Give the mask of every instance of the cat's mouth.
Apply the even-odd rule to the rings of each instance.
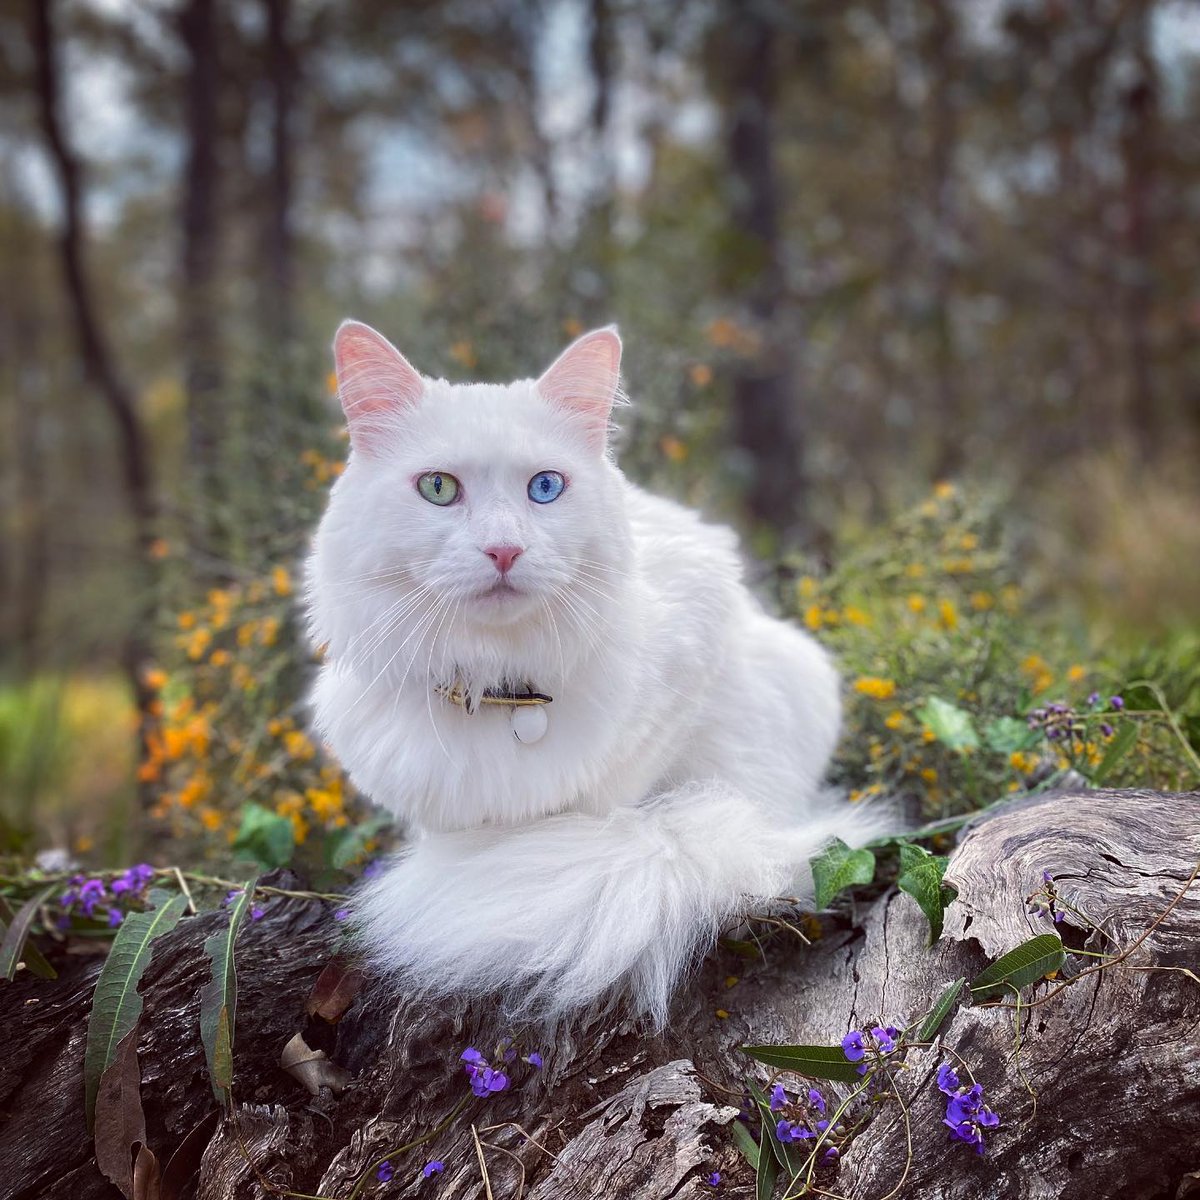
[[[490,587],[476,593],[475,599],[489,601],[501,601],[525,594],[505,579],[501,579]]]

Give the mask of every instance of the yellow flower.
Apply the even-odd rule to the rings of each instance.
[[[796,586],[798,598],[803,601],[807,601],[812,599],[816,596],[818,589],[818,583],[816,579],[810,576],[806,575],[799,579]]]
[[[849,605],[844,608],[842,615],[843,619],[850,624],[857,626],[865,626],[870,625],[871,619],[868,613],[856,606]]]
[[[959,545],[961,549],[968,552],[974,550],[979,546],[978,537],[972,533],[967,533],[960,538]]]
[[[944,628],[951,631],[957,628],[959,619],[957,610],[953,602],[947,599],[939,601],[938,609],[940,622]]]
[[[1021,595],[1021,589],[1016,585],[1009,584],[1002,588],[1000,594],[1001,603],[1005,610],[1010,613],[1014,613],[1018,611],[1020,605]]]
[[[195,614],[189,611],[185,611],[178,614],[177,618],[177,622],[181,630],[190,630],[196,625],[197,619]]]
[[[272,586],[276,594],[280,596],[288,596],[292,590],[292,584],[288,571],[282,566],[278,565],[273,568],[272,575]]]
[[[256,680],[251,670],[243,663],[239,662],[234,665],[231,675],[232,683],[237,687],[246,692],[252,691],[256,685]]]
[[[255,621],[248,621],[239,626],[236,633],[237,642],[240,647],[248,647],[252,642],[259,629],[259,622]]]
[[[227,666],[231,662],[232,658],[231,654],[226,649],[217,649],[212,652],[209,659],[211,665],[219,668]]]
[[[1032,753],[1021,751],[1014,751],[1010,756],[1010,765],[1017,771],[1023,774],[1030,774],[1038,764],[1038,757]]]
[[[894,680],[868,676],[859,678],[854,685],[856,691],[873,699],[884,700],[893,696],[897,690]]]
[[[936,740],[936,736],[931,729],[924,729],[922,732],[922,740],[926,743],[931,743]]]
[[[705,387],[712,381],[713,375],[712,369],[708,365],[701,363],[693,365],[690,369],[689,373],[692,383],[698,387]]]
[[[934,495],[940,500],[947,500],[953,498],[956,493],[955,485],[947,481],[939,481],[934,488]]]
[[[886,717],[884,722],[886,727],[891,730],[897,730],[902,726],[905,720],[905,715],[903,711],[897,709],[889,713]]]
[[[914,593],[908,596],[906,602],[909,610],[915,614],[919,614],[925,611],[926,605],[926,601],[924,597],[918,594]]]
[[[221,813],[217,810],[206,806],[201,809],[199,815],[200,820],[204,828],[211,832],[215,831],[220,828],[223,820]]]
[[[188,639],[186,648],[188,657],[194,661],[198,661],[204,656],[212,639],[211,631],[202,627],[194,630]]]
[[[973,609],[980,612],[987,611],[994,607],[995,601],[994,597],[989,593],[985,591],[976,591],[970,595],[970,602]]]
[[[325,383],[328,394],[332,396],[336,395],[338,391],[338,381],[336,371],[331,371],[326,374]]]
[[[296,730],[291,730],[285,734],[283,739],[288,755],[295,759],[305,761],[313,758],[315,754],[315,747],[303,732]]]
[[[812,630],[819,630],[822,625],[822,610],[818,604],[811,604],[806,609],[804,615],[804,623]]]
[[[277,737],[287,728],[285,721],[279,718],[272,718],[267,723],[267,731],[270,736]]]
[[[143,681],[148,688],[155,691],[161,691],[168,681],[168,677],[165,671],[155,667],[146,670],[143,675]]]
[[[190,778],[179,791],[178,798],[179,805],[184,808],[189,808],[206,799],[211,790],[211,780],[201,772]]]
[[[278,618],[273,616],[269,616],[263,619],[261,626],[261,639],[263,646],[273,646],[277,639],[280,623]]]
[[[466,339],[460,339],[452,344],[449,349],[450,356],[467,369],[473,369],[477,364],[477,357],[471,342]]]
[[[568,317],[563,320],[562,325],[563,330],[567,337],[574,338],[579,336],[583,331],[583,324],[577,317]]]
[[[170,547],[169,542],[165,539],[160,537],[153,540],[148,547],[148,552],[151,558],[157,560],[165,559],[170,554]]]
[[[922,779],[927,783],[936,783],[938,779],[938,774],[935,768],[924,768],[920,773]]]
[[[1068,680],[1073,683],[1078,683],[1086,677],[1087,673],[1086,669],[1082,665],[1076,664],[1069,667],[1067,673]]]
[[[680,463],[686,460],[689,452],[686,444],[676,437],[671,435],[666,435],[660,441],[660,448],[665,457],[671,462]]]

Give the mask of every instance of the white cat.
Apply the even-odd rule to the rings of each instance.
[[[307,578],[312,637],[327,647],[314,698],[317,726],[359,789],[403,820],[412,845],[358,895],[354,918],[377,966],[409,987],[431,994],[500,992],[515,1015],[553,1018],[624,987],[640,1010],[661,1024],[678,979],[728,923],[763,899],[805,886],[806,862],[832,835],[857,844],[873,834],[872,819],[828,797],[820,783],[840,728],[839,680],[826,654],[804,633],[767,615],[743,585],[734,534],[627,482],[608,452],[609,416],[619,391],[620,340],[614,327],[581,336],[537,382],[457,385],[421,377],[385,338],[362,324],[346,322],[335,339],[336,370],[353,449],[315,537]],[[488,691],[509,697],[530,691],[552,698],[545,705],[481,702]]]

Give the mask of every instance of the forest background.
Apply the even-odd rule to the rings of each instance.
[[[312,661],[294,614],[304,542],[346,452],[329,377],[331,333],[344,315],[374,323],[426,374],[494,381],[535,374],[580,330],[618,320],[626,343],[622,462],[630,476],[740,526],[755,554],[754,585],[836,649],[848,678],[849,730],[836,774],[852,795],[899,794],[932,819],[1078,774],[1092,782],[1200,787],[1200,15],[1172,0],[517,0],[508,4],[294,0],[15,0],[0,11],[0,852],[16,863],[55,849],[43,867],[250,858],[270,867],[304,856],[313,872],[355,870],[389,837],[306,733],[302,699]]]

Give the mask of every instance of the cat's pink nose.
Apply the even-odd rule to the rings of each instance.
[[[502,575],[508,572],[516,560],[523,552],[523,547],[508,545],[486,547],[483,552],[494,562],[498,570]]]

